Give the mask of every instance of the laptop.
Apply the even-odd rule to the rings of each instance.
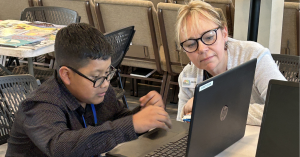
[[[256,157],[284,157],[282,156],[291,157],[299,157],[299,93],[299,82],[292,82],[275,80],[271,80],[269,83],[265,106],[264,111],[258,143],[257,148]]]
[[[215,156],[240,139],[244,136],[252,88],[256,65],[257,59],[253,59],[241,65],[209,79],[195,86],[193,107],[190,125],[187,123],[172,120],[172,128],[168,131],[161,129],[155,129],[144,134],[135,140],[121,144],[107,153],[106,157],[126,157],[163,156],[174,156],[200,157]]]

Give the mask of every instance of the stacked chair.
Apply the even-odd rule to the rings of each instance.
[[[299,49],[300,41],[299,37],[300,35],[300,26],[299,22],[300,14],[300,3],[298,0],[298,3],[294,2],[284,2],[284,6],[283,23],[282,29],[281,48],[281,54],[293,55],[298,56],[300,55],[300,47]]]
[[[203,0],[206,2],[212,5],[213,7],[222,9],[222,11],[227,20],[228,29],[228,33],[230,37],[233,37],[234,19],[234,5],[232,0]]]
[[[152,78],[148,78],[133,76],[129,75],[125,70],[121,75],[122,77],[136,79],[151,81],[156,82],[160,82],[161,84],[160,94],[163,95],[165,82],[167,75],[166,67],[162,66],[161,59],[164,54],[161,42],[160,33],[158,25],[157,14],[152,2],[148,1],[139,1],[135,0],[131,1],[117,0],[95,0],[95,4],[97,16],[97,20],[99,24],[100,31],[104,33],[113,31],[122,28],[134,25],[136,32],[132,40],[132,44],[129,48],[129,50],[125,56],[121,64],[123,66],[135,67],[142,68],[153,69],[164,76],[162,79]],[[132,83],[136,86],[133,88],[137,89],[137,83]],[[136,89],[134,95],[137,96]],[[133,52],[134,49],[139,51]]]

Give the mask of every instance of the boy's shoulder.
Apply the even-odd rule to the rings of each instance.
[[[64,94],[61,86],[54,77],[51,77],[35,90],[27,96],[27,98],[20,104],[24,107],[28,109],[29,109],[35,106],[40,103],[43,103],[57,105],[59,106],[64,100],[64,98],[62,98],[66,95]]]

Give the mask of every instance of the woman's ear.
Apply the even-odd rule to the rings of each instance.
[[[66,68],[68,67],[62,66],[59,70],[59,74],[61,79],[65,85],[70,85],[71,82],[70,79],[71,81],[70,76],[70,69]]]
[[[228,39],[228,30],[226,25],[223,29],[221,29],[222,34],[224,41],[227,41]]]

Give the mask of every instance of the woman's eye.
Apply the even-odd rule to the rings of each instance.
[[[215,37],[213,36],[209,36],[204,39],[206,40],[211,40]]]
[[[188,47],[194,47],[196,43],[191,43],[193,44],[189,44]]]

